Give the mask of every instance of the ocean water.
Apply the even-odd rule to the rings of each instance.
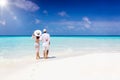
[[[107,53],[109,54],[114,53],[112,54],[116,53],[120,53],[120,36],[99,36],[101,37],[97,36],[52,36],[51,38],[51,42],[49,55],[51,56],[55,56],[56,58],[59,57],[71,56],[76,55],[83,55],[92,54],[94,53],[96,54]],[[35,56],[34,41],[31,37],[32,36],[1,36],[0,39],[0,58],[19,58],[32,55]],[[40,55],[43,56],[42,51],[42,43],[39,45],[41,46],[40,49]]]

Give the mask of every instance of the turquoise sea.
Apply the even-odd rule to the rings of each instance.
[[[57,57],[65,56],[78,55],[82,55],[91,54],[96,53],[94,54],[100,53],[98,54],[105,53],[109,53],[107,54],[114,53],[112,54],[116,53],[120,53],[120,36],[51,36],[51,40],[50,51],[49,55]],[[30,37],[32,36],[0,36],[0,58],[19,58],[32,55],[35,55],[34,42],[34,40]],[[42,57],[42,46],[41,46],[40,50],[40,54]],[[41,42],[40,46],[41,44],[42,44]]]

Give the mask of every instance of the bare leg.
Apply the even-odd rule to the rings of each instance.
[[[47,51],[45,51],[45,59],[47,59]]]
[[[43,51],[44,57],[44,59],[47,59],[47,51],[45,50]]]
[[[37,60],[40,59],[39,50],[39,46],[37,46],[36,48],[35,46],[36,52],[36,58]]]
[[[48,59],[48,56],[49,50],[47,50],[46,55]]]
[[[44,57],[45,59],[45,49],[43,52]]]
[[[39,52],[36,53],[36,58],[37,60],[40,59]]]
[[[38,56],[39,60],[40,58],[39,51],[37,55]]]

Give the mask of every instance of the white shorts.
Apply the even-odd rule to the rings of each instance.
[[[43,43],[42,48],[43,46],[43,50],[49,50],[49,44],[45,43]]]

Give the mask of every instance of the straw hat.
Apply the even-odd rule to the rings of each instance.
[[[42,33],[41,30],[35,30],[34,33],[35,36],[41,36]]]

